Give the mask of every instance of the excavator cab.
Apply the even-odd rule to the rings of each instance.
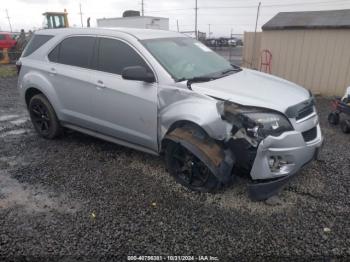
[[[44,17],[44,23],[43,27],[46,29],[64,28],[69,27],[68,18],[68,14],[65,9],[64,12],[47,12],[43,13]]]

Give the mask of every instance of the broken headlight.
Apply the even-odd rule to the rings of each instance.
[[[246,130],[247,135],[253,138],[264,138],[268,136],[268,135],[277,136],[281,135],[284,132],[293,130],[292,126],[288,119],[283,115],[279,113],[274,111],[261,108],[251,107],[247,107],[239,105],[226,101],[219,101],[217,104],[217,108],[219,113],[223,119],[233,124],[232,134],[235,134],[239,130],[243,128]]]
[[[255,137],[267,137],[268,135],[277,136],[281,135],[284,132],[293,130],[293,129],[289,121],[283,115],[276,113],[272,113],[259,112],[255,113],[246,113],[245,116],[246,116],[255,122],[256,124],[254,128],[247,128],[247,134],[251,134]]]

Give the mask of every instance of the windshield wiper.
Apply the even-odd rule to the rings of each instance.
[[[233,67],[235,68],[232,68],[225,70],[221,72],[221,75],[223,75],[227,74],[231,72],[239,72],[243,70],[239,67],[235,66]]]
[[[211,81],[217,79],[217,77],[209,76],[203,76],[199,77],[195,77],[188,79],[184,79],[187,80],[187,85],[188,89],[192,90],[191,85],[193,84],[191,83],[206,82]]]

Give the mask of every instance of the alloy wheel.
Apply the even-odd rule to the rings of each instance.
[[[31,104],[30,111],[31,116],[34,124],[38,132],[39,132],[43,135],[47,135],[50,131],[51,121],[49,116],[49,112],[45,105],[39,101],[34,102],[36,103]]]

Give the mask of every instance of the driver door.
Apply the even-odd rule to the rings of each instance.
[[[121,75],[123,68],[130,66],[144,66],[147,70],[151,70],[145,61],[137,51],[126,42],[112,38],[99,37],[98,42],[96,61],[96,67],[97,71],[91,76],[95,85],[94,93],[92,99],[92,113],[95,123],[96,131],[136,145],[140,145],[154,151],[158,151],[157,134],[157,84],[123,79]]]

